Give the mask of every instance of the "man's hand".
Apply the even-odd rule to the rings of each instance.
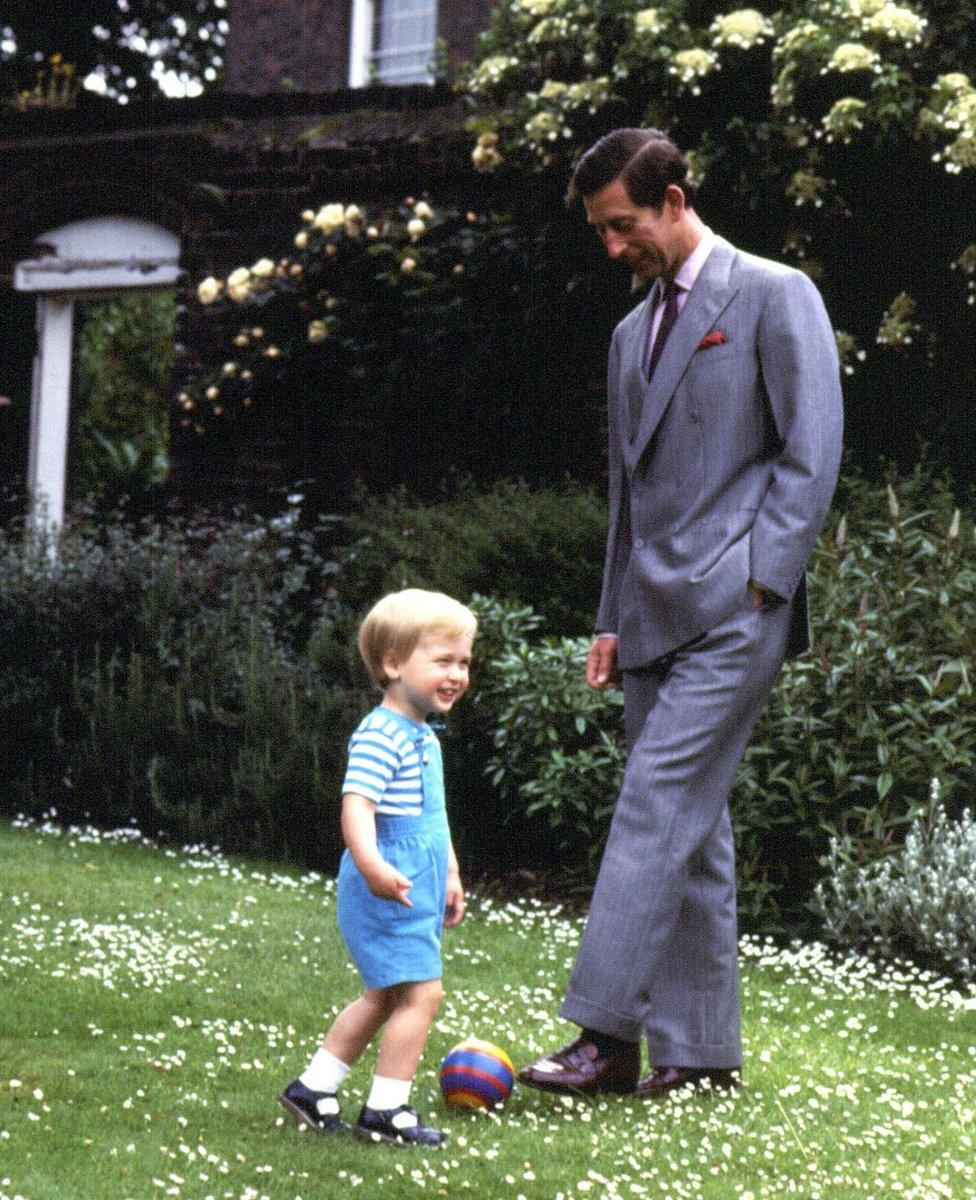
[[[589,685],[599,691],[619,683],[621,677],[617,659],[617,636],[604,634],[595,638],[588,652],[586,666],[586,678]]]
[[[413,883],[390,864],[382,859],[370,867],[363,874],[370,891],[379,898],[395,901],[407,907],[413,907],[408,895]]]
[[[458,870],[449,870],[447,879],[444,926],[448,928],[455,926],[460,922],[465,912],[466,907],[463,887]]]

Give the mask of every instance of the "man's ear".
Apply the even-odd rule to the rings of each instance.
[[[683,191],[677,184],[669,184],[666,190],[664,200],[664,204],[667,209],[673,218],[679,218],[684,212],[686,208],[685,196]]]

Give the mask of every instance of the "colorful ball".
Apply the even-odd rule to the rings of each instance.
[[[505,1101],[511,1093],[515,1074],[513,1065],[506,1052],[492,1042],[470,1037],[454,1047],[443,1059],[440,1070],[440,1085],[445,1102],[454,1106],[473,1109],[478,1108],[489,1110]]]

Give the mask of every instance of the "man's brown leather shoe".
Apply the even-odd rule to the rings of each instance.
[[[521,1070],[518,1075],[519,1080],[526,1085],[550,1092],[588,1095],[606,1092],[629,1094],[633,1091],[640,1073],[640,1047],[637,1043],[620,1050],[600,1056],[599,1048],[584,1036],[580,1037],[552,1054],[536,1060]]]
[[[662,1096],[690,1084],[696,1087],[709,1087],[714,1090],[727,1090],[738,1085],[740,1081],[738,1071],[731,1069],[688,1068],[682,1067],[657,1067],[639,1081],[634,1091],[635,1096],[643,1099]]]

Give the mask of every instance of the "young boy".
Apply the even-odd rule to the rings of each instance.
[[[432,1146],[445,1142],[443,1131],[424,1125],[409,1103],[411,1084],[442,997],[440,945],[441,927],[457,925],[464,913],[464,895],[446,818],[440,745],[426,721],[429,713],[446,714],[467,688],[476,618],[466,607],[440,593],[409,589],[383,597],[370,611],[359,630],[359,647],[363,660],[383,692],[383,701],[364,718],[351,738],[342,798],[342,829],[346,846],[338,874],[337,909],[340,930],[364,984],[363,994],[340,1014],[304,1073],[284,1090],[278,1100],[309,1126],[323,1133],[349,1129],[339,1115],[338,1090],[355,1062],[382,1029],[373,1084],[353,1131],[363,1139]]]

